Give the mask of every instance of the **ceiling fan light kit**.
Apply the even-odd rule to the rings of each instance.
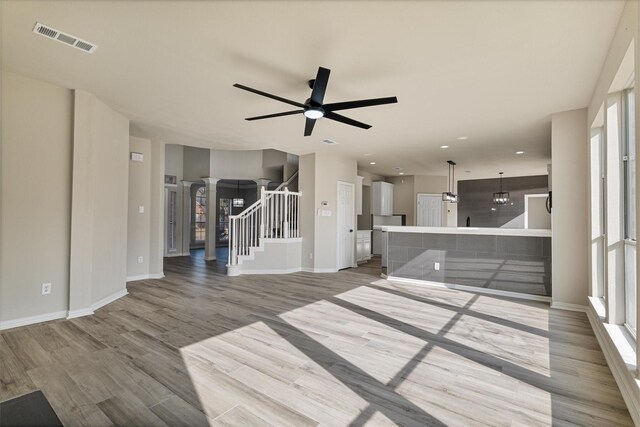
[[[330,72],[327,68],[319,67],[316,78],[308,82],[312,92],[310,98],[303,103],[291,100],[274,95],[236,83],[234,87],[288,104],[299,108],[300,109],[290,111],[246,118],[245,120],[250,121],[293,115],[302,113],[305,117],[305,125],[304,136],[311,136],[316,120],[324,117],[328,119],[364,129],[370,129],[370,125],[354,120],[334,112],[336,111],[388,104],[394,103],[398,102],[396,97],[391,97],[323,104],[325,94],[328,83]]]
[[[455,189],[455,167],[456,163],[451,160],[448,160],[448,191],[442,193],[442,201],[453,203],[458,203],[459,199],[458,195],[454,193]]]

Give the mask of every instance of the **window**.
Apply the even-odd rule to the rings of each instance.
[[[200,242],[204,241],[206,237],[206,197],[207,199],[206,191],[206,187],[202,186],[196,191],[195,200],[195,241]]]
[[[590,157],[591,161],[590,166],[591,180],[590,184],[591,194],[591,242],[592,296],[604,297],[604,261],[605,247],[604,224],[604,178],[603,155],[603,127],[592,127],[590,146]]]
[[[218,242],[223,243],[228,242],[229,236],[229,216],[231,213],[231,199],[227,198],[219,198],[218,221],[218,225],[217,229],[218,235]]]
[[[625,281],[625,324],[635,336],[636,326],[636,201],[636,172],[635,149],[635,96],[633,88],[623,91],[621,100],[622,106],[622,124],[624,179],[624,221]]]

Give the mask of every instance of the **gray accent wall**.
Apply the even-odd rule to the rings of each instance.
[[[458,211],[458,218],[457,223],[459,227],[465,227],[467,218],[470,217],[472,227],[519,228],[524,228],[524,195],[529,194],[543,194],[548,192],[548,176],[543,174],[538,176],[512,177],[505,177],[503,181],[503,189],[510,193],[510,203],[506,205],[496,205],[492,204],[493,193],[499,191],[500,185],[500,178],[492,179],[470,180],[458,181],[458,192],[460,199],[457,207]]]
[[[409,233],[388,232],[387,275],[397,277],[443,283],[461,285],[544,296],[551,296],[551,237],[545,237],[450,234]],[[439,270],[435,270],[435,262],[440,263]]]

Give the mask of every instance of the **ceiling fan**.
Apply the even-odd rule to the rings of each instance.
[[[317,119],[324,117],[328,119],[364,129],[370,129],[370,125],[357,121],[336,113],[335,111],[394,103],[398,102],[396,97],[390,97],[323,104],[325,94],[330,74],[330,70],[319,66],[316,78],[308,82],[309,86],[312,90],[310,98],[303,103],[297,102],[274,95],[236,83],[232,86],[298,107],[300,109],[278,113],[247,118],[245,119],[250,121],[299,114],[302,113],[306,117],[304,136],[310,136]]]

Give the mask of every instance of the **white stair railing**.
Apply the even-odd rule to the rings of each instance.
[[[297,192],[291,192],[285,187],[283,191],[278,190],[270,191],[262,189],[260,199],[243,211],[241,214],[229,217],[229,247],[228,266],[234,266],[238,265],[239,256],[250,254],[251,248],[259,247],[263,239],[283,239],[300,237],[299,224],[299,201],[301,193]]]

